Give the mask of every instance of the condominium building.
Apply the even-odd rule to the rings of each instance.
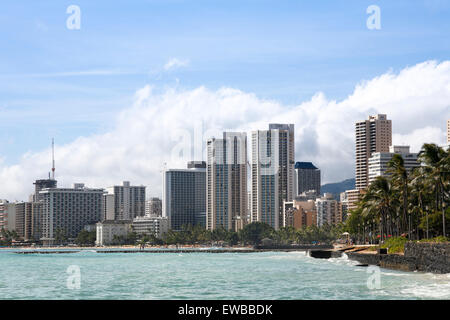
[[[158,217],[162,216],[162,203],[161,199],[157,198],[158,197],[154,197],[149,200],[146,201],[145,208],[145,215],[147,216]]]
[[[158,238],[161,238],[164,234],[168,232],[169,228],[169,222],[167,217],[159,217],[145,216],[143,217],[138,217],[133,219],[132,226],[132,230],[139,236],[144,235],[148,235],[152,234]]]
[[[114,239],[119,236],[126,237],[131,231],[131,226],[132,220],[105,220],[96,224],[96,245],[99,246],[109,245],[112,244]]]
[[[102,217],[102,198],[104,191],[103,189],[91,189],[85,188],[83,184],[78,184],[76,188],[50,188],[41,190],[39,193],[43,200],[42,217],[42,224],[41,228],[42,232],[41,239],[45,244],[53,244],[57,233],[60,232],[65,235],[68,239],[75,239],[85,225],[96,223],[100,221]]]
[[[298,230],[304,226],[308,226],[317,225],[317,213],[315,204],[314,200],[300,201],[295,200],[290,202],[284,202],[284,216],[283,227],[293,227]]]
[[[294,180],[295,180],[294,163],[295,148],[294,141],[294,124],[269,124],[269,130],[260,130],[252,132],[252,185],[251,189],[252,193],[252,204],[251,221],[265,222],[277,230],[282,225],[284,212],[283,207],[283,202],[289,202],[293,200],[295,191]]]
[[[348,216],[348,202],[347,193],[345,192],[344,192],[340,193],[339,209],[340,213],[339,213],[342,218],[343,223],[346,220]]]
[[[183,225],[197,225],[206,226],[206,162],[203,162],[201,166],[197,165],[195,166],[190,162],[187,169],[169,169],[164,171],[163,184],[162,215],[168,218],[169,228],[173,230],[181,230]]]
[[[206,195],[207,205],[206,210],[207,214],[206,225],[207,229],[212,230],[219,228],[223,228],[236,231],[242,228],[247,218],[247,138],[246,133],[240,132],[223,132],[223,139],[212,138],[207,141],[207,191]]]
[[[10,203],[9,201],[0,199],[0,230],[3,229],[7,230],[12,231],[16,229],[16,210],[15,203]]]
[[[408,172],[415,168],[420,166],[420,162],[418,160],[418,153],[410,153],[410,146],[390,146],[389,152],[379,152],[373,153],[371,157],[368,160],[368,166],[369,186],[378,176],[387,176],[388,163],[392,158],[395,154],[399,154],[403,158],[404,166]]]
[[[39,242],[42,236],[42,230],[43,210],[44,204],[43,200],[38,201],[40,202],[32,202],[32,216],[31,227],[32,231],[31,232],[33,241]]]
[[[320,195],[321,181],[321,173],[319,169],[310,162],[295,162],[295,191],[294,195],[296,196],[304,192],[314,190],[316,195],[318,196]]]
[[[361,197],[364,192],[363,190],[355,189],[351,190],[346,190],[345,193],[345,197],[347,205],[347,215],[348,217],[351,213],[351,210],[353,210],[357,208],[357,204]]]
[[[392,125],[391,120],[388,120],[386,114],[379,114],[375,116],[369,116],[369,120],[360,121],[356,123],[356,131],[355,129],[356,137],[356,166],[355,171],[356,185],[356,189],[362,190],[367,188],[369,183],[368,164],[368,160],[375,152],[389,152],[389,148],[392,144]]]
[[[25,241],[32,240],[32,202],[20,202],[15,204],[16,215],[15,220],[15,224],[16,228],[15,229],[18,235]]]
[[[131,186],[129,181],[124,181],[122,186],[116,186],[108,187],[106,190],[108,194],[114,194],[114,215],[116,220],[131,220],[138,216],[144,216],[145,212],[145,194],[146,186]]]
[[[107,221],[113,220],[116,218],[115,209],[115,198],[114,194],[104,193],[102,197],[102,220],[109,220]]]
[[[334,199],[332,194],[325,193],[323,197],[319,198],[315,201],[317,212],[317,224],[319,227],[325,225],[323,224],[335,225],[343,221],[341,215],[340,217],[340,212],[338,204],[338,201]]]

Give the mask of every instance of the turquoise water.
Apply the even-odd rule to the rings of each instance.
[[[367,268],[355,266],[356,262],[343,258],[323,260],[309,257],[303,252],[225,253],[216,254],[212,253],[116,253],[112,254],[98,253],[92,250],[83,250],[82,252],[65,254],[17,254],[10,251],[0,251],[0,299],[7,299],[450,299],[450,274],[441,275],[413,272],[411,273],[380,269],[380,289],[368,289],[367,280],[372,274],[367,273]],[[81,274],[80,289],[68,289],[67,284],[68,275],[67,268],[72,265],[78,266]]]

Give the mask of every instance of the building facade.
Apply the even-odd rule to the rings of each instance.
[[[207,142],[207,189],[206,198],[207,202],[206,213],[206,225],[207,229],[212,230],[219,228],[223,228],[236,231],[242,228],[247,219],[247,134],[240,132],[224,132],[222,139],[211,138]]]
[[[136,217],[145,215],[145,194],[146,186],[131,186],[129,181],[124,181],[122,186],[113,186],[106,189],[107,193],[114,195],[114,210],[115,220],[131,220]]]
[[[356,189],[362,190],[367,188],[369,183],[368,160],[375,152],[389,152],[389,148],[392,144],[392,125],[391,120],[388,120],[386,114],[379,114],[375,116],[369,116],[369,120],[360,121],[355,124],[356,148],[356,153],[355,151],[356,161],[355,175],[356,183]]]
[[[164,171],[163,184],[162,215],[168,218],[169,228],[173,230],[181,230],[183,225],[197,225],[206,226],[206,161],[200,166],[193,167],[186,169],[169,169]]]
[[[133,220],[132,225],[132,231],[136,233],[139,236],[152,234],[158,238],[162,238],[163,235],[168,232],[169,228],[169,221],[167,217],[159,217],[146,216],[142,217],[138,217]]]
[[[282,225],[284,212],[283,207],[283,203],[293,201],[295,190],[294,179],[295,181],[294,162],[295,151],[294,132],[294,124],[269,124],[269,130],[260,130],[252,132],[252,162],[251,166],[252,184],[251,188],[252,198],[251,221],[265,222],[277,230]]]
[[[283,224],[284,227],[293,227],[297,229],[307,226],[317,225],[317,213],[315,204],[314,200],[300,201],[295,200],[291,202],[284,202],[284,210],[285,214]]]
[[[382,176],[386,177],[387,175],[388,164],[394,155],[394,154],[398,154],[402,157],[404,162],[404,166],[408,172],[415,168],[420,166],[420,162],[418,160],[418,153],[410,153],[410,146],[391,146],[388,152],[377,152],[372,154],[368,161],[368,166],[369,186],[377,177]]]
[[[121,236],[126,237],[131,231],[131,225],[132,221],[128,220],[105,220],[96,224],[96,246],[103,246],[112,244],[116,236]]]
[[[295,196],[309,191],[314,190],[316,195],[319,196],[321,187],[321,173],[319,169],[310,162],[295,162]]]
[[[325,224],[331,225],[335,225],[343,221],[341,215],[340,217],[340,212],[339,208],[338,201],[333,198],[332,194],[325,193],[323,197],[316,199],[315,203],[317,212],[317,226],[322,226]]]
[[[77,188],[54,188],[44,189],[39,192],[43,202],[42,212],[41,239],[45,244],[53,244],[58,234],[63,234],[66,238],[71,239],[76,238],[79,232],[83,229],[85,225],[97,223],[102,219],[102,198],[104,191],[103,189],[90,189],[78,186]]]
[[[154,197],[149,200],[146,201],[145,211],[145,215],[147,216],[160,217],[162,216],[162,203],[161,199],[157,198],[158,197]]]
[[[32,202],[20,202],[15,204],[16,215],[15,220],[16,220],[15,225],[15,229],[17,233],[23,240],[27,241],[32,240]]]

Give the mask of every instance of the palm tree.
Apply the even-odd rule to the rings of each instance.
[[[402,199],[402,229],[406,229],[404,225],[408,225],[408,238],[411,239],[411,218],[408,214],[408,173],[405,167],[403,157],[399,154],[394,154],[390,161],[388,162],[387,167],[386,173],[390,174],[391,182],[392,186],[399,191]]]
[[[445,205],[449,200],[449,193],[450,159],[449,152],[450,154],[450,148],[446,151],[435,144],[424,144],[419,154],[419,158],[424,164],[424,170],[431,188],[432,188],[435,197],[434,202],[436,211],[442,210],[442,226],[443,236],[446,236],[445,215]]]
[[[388,230],[388,222],[392,223],[393,201],[393,190],[390,182],[384,177],[378,176],[371,184],[362,198],[362,216],[371,219],[374,215],[379,222],[380,220],[380,227],[381,241],[384,240]]]

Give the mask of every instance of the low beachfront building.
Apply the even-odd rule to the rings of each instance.
[[[169,229],[169,221],[167,217],[162,217],[144,216],[142,217],[137,217],[133,220],[132,225],[132,231],[136,233],[139,236],[143,235],[147,235],[154,234],[157,238],[161,238],[163,234],[167,233]]]
[[[105,220],[96,224],[96,246],[102,246],[111,244],[115,236],[126,236],[131,230],[131,226],[132,220]]]

